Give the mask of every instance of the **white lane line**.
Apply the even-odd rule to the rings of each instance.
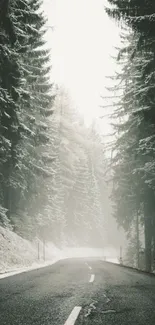
[[[94,280],[95,276],[96,275],[92,274],[89,281],[91,284]]]
[[[72,311],[65,323],[64,325],[74,325],[82,308],[83,307],[77,306],[75,306]]]

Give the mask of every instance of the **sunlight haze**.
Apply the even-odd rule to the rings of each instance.
[[[113,75],[115,70],[115,64],[111,56],[117,55],[114,46],[118,46],[119,40],[119,29],[109,18],[105,12],[104,8],[105,2],[101,0],[44,0],[44,8],[45,12],[48,17],[48,26],[54,26],[54,32],[49,28],[47,35],[48,45],[52,52],[52,77],[58,84],[62,84],[68,91],[80,112],[84,115],[85,121],[89,124],[93,118],[104,114],[103,109],[98,107],[103,104],[100,95],[104,96],[107,94],[105,87],[109,84],[105,76]],[[108,120],[104,119],[101,123],[103,127],[103,132],[108,130]]]

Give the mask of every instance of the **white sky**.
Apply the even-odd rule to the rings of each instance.
[[[100,96],[105,94],[105,87],[107,84],[106,76],[114,74],[115,66],[114,61],[109,55],[115,55],[114,46],[118,46],[119,42],[119,31],[117,26],[109,19],[104,10],[104,0],[44,0],[44,8],[49,20],[48,24],[55,27],[54,32],[50,29],[47,35],[48,45],[52,50],[51,55],[53,69],[52,70],[52,78],[57,84],[62,84],[68,89],[71,96],[80,111],[84,116],[87,123],[91,122],[94,117],[104,114],[103,109],[99,109],[99,106],[102,102]],[[108,122],[106,119],[102,121],[103,128],[109,130]]]

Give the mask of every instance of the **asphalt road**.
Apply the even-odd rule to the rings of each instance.
[[[150,276],[99,260],[98,259],[70,259],[61,261],[50,267],[43,268],[38,270],[20,274],[6,278],[0,280],[0,325],[92,325],[155,325],[155,276]]]

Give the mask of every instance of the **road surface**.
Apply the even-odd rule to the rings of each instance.
[[[155,277],[147,275],[119,266],[104,262],[98,259],[83,259],[70,259],[60,261],[50,267],[16,275],[0,280],[0,325],[97,325],[155,325]]]

